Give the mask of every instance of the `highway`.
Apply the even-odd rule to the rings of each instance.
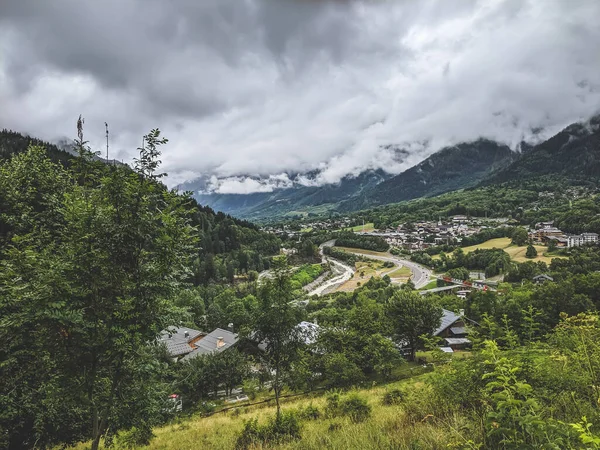
[[[355,249],[355,251],[350,250],[351,252],[366,258],[384,261],[390,261],[399,267],[404,266],[410,269],[412,274],[411,280],[414,283],[416,290],[426,285],[430,282],[432,275],[431,270],[412,261],[406,260],[390,254],[377,255],[362,253],[360,249]],[[329,241],[323,245],[333,246],[334,241]]]
[[[330,263],[333,274],[332,278],[326,280],[320,285],[308,292],[308,296],[317,295],[323,295],[328,293],[351,278],[355,271],[353,268],[342,262],[324,255],[323,247],[330,247],[335,245],[335,240],[330,240],[320,245],[319,248],[323,263]],[[421,288],[429,283],[432,278],[432,271],[412,261],[406,260],[390,254],[375,255],[362,253],[360,249],[351,252],[357,254],[366,258],[383,261],[389,261],[393,263],[398,267],[404,266],[410,269],[412,274],[411,279],[417,289]],[[259,274],[259,280],[270,275],[270,271],[266,270]]]

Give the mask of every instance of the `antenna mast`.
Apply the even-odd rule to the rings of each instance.
[[[107,165],[109,162],[109,133],[108,126],[107,122],[105,122],[106,140],[106,159]]]

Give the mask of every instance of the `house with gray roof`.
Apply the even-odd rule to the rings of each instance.
[[[158,341],[166,346],[167,351],[171,357],[177,359],[191,352],[196,348],[195,343],[204,337],[206,333],[186,327],[171,327],[161,332]]]
[[[194,343],[195,348],[183,357],[184,361],[189,360],[198,356],[207,354],[220,353],[236,345],[238,341],[238,335],[230,331],[218,328]]]
[[[476,323],[464,317],[464,310],[459,311],[459,315],[451,311],[444,309],[440,325],[434,332],[434,336],[438,336],[444,339],[445,347],[449,347],[454,350],[464,348],[470,345],[471,341],[467,337],[467,330],[466,321],[473,323]]]

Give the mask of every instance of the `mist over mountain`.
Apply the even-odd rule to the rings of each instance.
[[[296,183],[291,186],[280,189],[275,188],[269,192],[243,194],[195,193],[197,200],[214,208],[240,217],[261,218],[292,214],[324,212],[338,209],[344,211],[365,208],[375,205],[395,202],[423,196],[429,196],[474,185],[495,169],[506,166],[518,156],[507,147],[488,140],[479,140],[474,142],[443,149],[417,165],[398,175],[394,175],[381,170],[363,172],[357,176],[345,176],[339,183],[325,184],[318,186],[307,186]],[[319,174],[313,174],[295,177],[315,180],[319,178]]]
[[[345,177],[339,183],[316,186],[305,186],[297,184],[280,189],[274,187],[268,192],[247,194],[196,194],[197,200],[214,208],[237,216],[255,219],[271,219],[288,215],[321,214],[332,211],[347,212],[423,197],[428,197],[481,184],[493,184],[534,178],[549,175],[571,179],[594,180],[600,177],[600,116],[595,116],[588,120],[572,124],[549,139],[536,145],[521,142],[514,151],[507,146],[487,139],[483,139],[444,148],[400,174],[394,175],[381,171],[366,171],[356,177]],[[313,179],[318,178],[318,174],[312,173]],[[297,179],[303,175],[296,175]]]
[[[494,174],[485,181],[486,184],[498,183],[529,178],[539,176],[550,175],[561,176],[573,179],[592,179],[600,177],[600,115],[596,115],[587,121],[572,124],[546,141],[524,152],[521,158]]]
[[[392,176],[382,170],[374,170],[364,172],[356,176],[346,176],[340,182],[318,186],[313,186],[296,183],[289,187],[273,190],[269,192],[257,192],[246,194],[195,193],[195,198],[202,204],[206,204],[217,210],[237,216],[248,218],[273,217],[289,214],[323,212],[330,209],[332,205],[352,198],[371,189]],[[302,176],[310,180],[310,174]]]
[[[508,146],[484,139],[476,141],[442,149],[422,162],[400,174],[389,179],[354,199],[341,205],[339,209],[344,210],[355,210],[388,203],[392,203],[415,198],[435,195],[472,186],[483,179],[494,171],[505,167],[519,158],[519,154],[511,150]]]

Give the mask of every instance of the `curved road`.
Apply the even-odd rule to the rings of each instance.
[[[320,296],[330,292],[336,287],[348,281],[353,275],[356,270],[340,261],[326,257],[323,252],[323,247],[328,246],[333,246],[336,241],[332,240],[324,243],[319,246],[319,251],[322,258],[322,263],[330,263],[333,276],[329,279],[322,281],[324,282],[307,293],[308,296],[316,295]],[[259,281],[266,277],[271,277],[271,270],[265,270],[259,274]]]
[[[389,254],[389,256],[366,254],[361,252],[360,249],[356,249],[353,253],[357,254],[366,258],[384,261],[388,261],[392,262],[398,266],[406,266],[412,271],[412,275],[411,279],[414,284],[416,289],[420,288],[428,284],[430,281],[432,274],[431,270],[412,261],[402,259],[393,255]]]
[[[310,296],[315,295],[322,295],[332,291],[337,286],[342,284],[351,278],[355,271],[353,268],[335,259],[326,257],[323,252],[323,247],[327,246],[331,247],[335,244],[335,240],[330,240],[320,245],[319,248],[323,263],[330,263],[334,276],[306,294]],[[354,253],[366,258],[384,261],[390,261],[399,267],[404,266],[408,267],[411,271],[412,275],[411,279],[414,284],[416,289],[418,289],[426,285],[430,282],[432,275],[431,270],[414,262],[400,258],[390,254],[386,254],[386,256],[361,253],[360,249],[356,249]],[[259,280],[264,277],[270,275],[268,270],[260,273]]]

